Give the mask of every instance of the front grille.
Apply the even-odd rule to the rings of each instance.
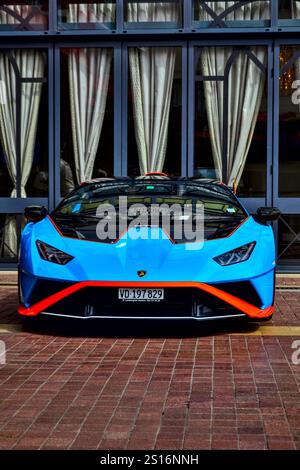
[[[216,316],[222,316],[239,314],[241,313],[224,302],[211,295],[194,288],[165,288],[165,299],[160,302],[124,302],[118,299],[118,289],[106,287],[87,287],[72,294],[66,298],[47,308],[47,313],[79,317],[107,316],[112,317],[143,317],[158,318],[195,317],[208,318]]]

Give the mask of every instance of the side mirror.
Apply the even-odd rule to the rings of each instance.
[[[38,222],[42,220],[46,217],[48,213],[47,209],[43,206],[29,206],[25,208],[24,212],[25,218],[26,218],[28,222],[32,222],[34,223]]]
[[[260,222],[265,223],[269,221],[274,221],[278,219],[280,217],[281,213],[279,209],[274,207],[261,207],[257,209],[256,219]]]

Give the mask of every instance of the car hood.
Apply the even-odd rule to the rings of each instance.
[[[178,244],[174,244],[162,229],[145,227],[141,229],[145,237],[134,239],[124,233],[116,243],[109,244],[70,238],[62,236],[52,223],[49,217],[36,224],[28,224],[23,232],[21,249],[28,253],[24,258],[22,269],[37,276],[45,278],[54,278],[69,281],[98,280],[117,281],[134,281],[141,280],[138,275],[138,270],[146,270],[146,277],[142,280],[153,281],[180,281],[219,282],[248,279],[262,274],[274,269],[275,257],[273,233],[271,227],[257,223],[252,217],[247,218],[231,235],[223,238],[201,242]],[[225,267],[219,265],[213,258],[233,249],[254,241],[256,245],[252,254],[248,261]],[[75,258],[64,266],[55,264],[41,259],[36,247],[36,240],[40,240],[73,256]]]

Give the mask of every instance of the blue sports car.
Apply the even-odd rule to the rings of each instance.
[[[110,178],[87,181],[68,194],[49,215],[44,207],[32,206],[26,208],[25,213],[28,222],[22,234],[20,250],[19,277],[20,315],[31,317],[43,315],[88,319],[93,318],[192,319],[197,321],[241,317],[256,321],[270,319],[273,313],[276,260],[273,230],[268,223],[280,215],[276,208],[260,208],[254,216],[250,215],[230,188],[218,181],[180,177],[172,178],[162,174],[149,173],[141,178]]]

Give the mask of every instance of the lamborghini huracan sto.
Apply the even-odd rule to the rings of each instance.
[[[56,316],[81,319],[103,318],[216,320],[239,317],[257,321],[270,319],[273,313],[275,272],[276,266],[274,236],[270,222],[280,215],[276,208],[261,207],[254,215],[250,215],[231,189],[219,181],[188,178],[171,178],[166,175],[151,173],[139,178],[110,178],[87,181],[68,194],[52,212],[48,213],[45,207],[31,206],[24,211],[27,222],[21,237],[19,265],[19,314],[27,317],[44,316]],[[189,231],[179,230],[181,223],[189,223]]]

